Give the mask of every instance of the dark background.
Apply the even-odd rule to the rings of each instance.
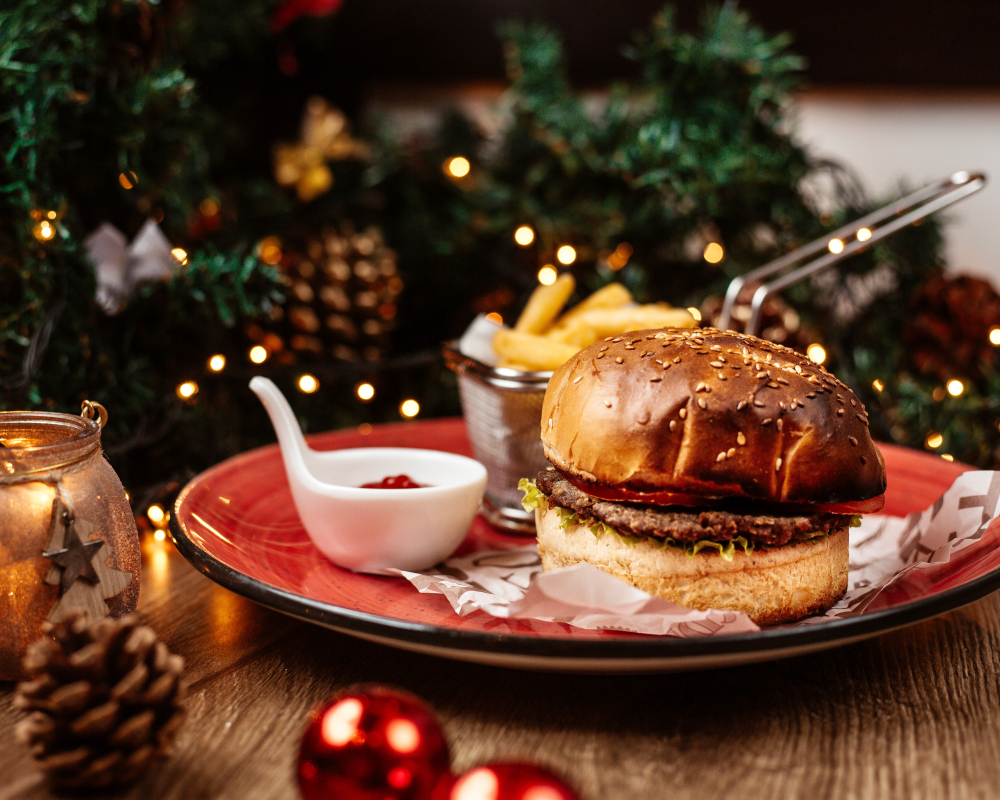
[[[497,22],[513,17],[544,20],[563,32],[574,81],[587,85],[629,75],[629,63],[620,55],[621,47],[665,5],[661,0],[346,0],[329,26],[328,53],[331,69],[345,68],[370,80],[409,81],[502,80],[503,64],[495,33]],[[795,50],[809,59],[808,77],[813,85],[879,85],[937,87],[987,87],[1000,85],[1000,4],[994,0],[912,0],[908,2],[868,0],[839,0],[835,3],[804,0],[749,0],[738,4],[769,32],[791,31]],[[674,3],[681,28],[692,28],[704,3],[684,0]]]

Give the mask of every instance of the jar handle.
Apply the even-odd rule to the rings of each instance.
[[[88,400],[84,400],[81,405],[81,417],[88,419],[94,419],[95,410],[98,416],[98,424],[100,428],[104,427],[108,418],[108,413],[104,406],[96,402]]]

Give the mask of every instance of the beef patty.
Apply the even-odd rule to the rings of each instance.
[[[620,532],[641,537],[670,537],[679,541],[692,542],[700,540],[728,541],[740,535],[763,546],[779,546],[791,542],[810,538],[850,525],[851,516],[827,513],[807,514],[751,514],[711,508],[664,507],[602,500],[591,497],[580,490],[555,469],[541,471],[536,479],[537,488],[547,495],[549,504],[571,510],[581,517],[598,520]]]

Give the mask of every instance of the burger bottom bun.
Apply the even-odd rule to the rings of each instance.
[[[538,545],[544,570],[550,570],[583,562],[589,563],[651,594],[680,605],[701,610],[714,609],[742,611],[760,625],[788,622],[829,609],[846,592],[848,576],[848,527],[836,529],[828,536],[775,548],[744,553],[738,549],[731,560],[725,560],[713,550],[689,556],[679,548],[658,546],[643,538],[632,546],[613,533],[596,538],[586,524],[573,524],[564,529],[560,527],[561,515],[557,508],[535,511]]]

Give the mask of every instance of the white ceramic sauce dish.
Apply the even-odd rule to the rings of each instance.
[[[452,453],[414,448],[355,448],[333,451],[315,451],[308,446],[286,398],[271,380],[258,376],[251,379],[250,386],[262,402],[276,431],[293,499],[304,528],[318,549],[335,564],[358,572],[376,572],[389,569],[417,571],[429,568],[448,557],[463,540],[479,509],[488,472],[479,461]],[[420,488],[361,488],[362,484],[380,482],[388,476],[408,475]]]

